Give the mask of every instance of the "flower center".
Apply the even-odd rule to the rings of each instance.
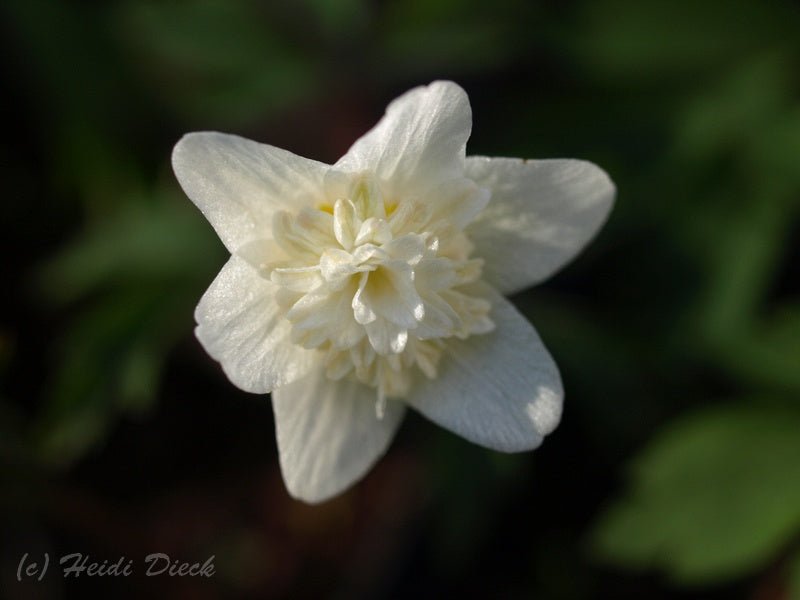
[[[266,266],[265,274],[280,287],[277,298],[292,326],[292,342],[323,353],[327,376],[334,381],[349,376],[377,389],[378,401],[375,409],[381,417],[386,397],[405,397],[417,370],[434,379],[445,339],[486,333],[495,327],[489,317],[489,302],[471,293],[470,286],[480,278],[483,260],[469,258],[472,247],[459,224],[464,211],[474,207],[476,194],[486,193],[467,180],[458,180],[435,202],[405,198],[387,201],[375,179],[363,174],[354,178],[343,197],[296,213],[278,212],[273,220],[273,236],[287,258]]]

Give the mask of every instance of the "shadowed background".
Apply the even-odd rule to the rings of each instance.
[[[0,315],[0,587],[7,598],[163,597],[188,598],[358,598],[450,595],[550,599],[641,598],[800,599],[800,35],[798,2],[750,0],[395,1],[333,0],[262,2],[238,0],[128,1],[5,0],[0,10],[4,130],[0,168],[3,191],[3,306]],[[289,499],[280,479],[270,403],[235,389],[192,336],[194,306],[227,257],[211,227],[179,189],[168,164],[171,147],[184,132],[212,129],[235,133],[331,163],[380,117],[387,102],[410,87],[442,78],[457,80],[471,96],[474,124],[468,154],[587,158],[606,168],[619,188],[611,220],[588,250],[555,278],[512,299],[536,326],[561,368],[567,395],[563,425],[534,453],[506,456],[476,447],[412,414],[386,456],[361,484],[334,501],[312,508]],[[133,558],[136,576],[63,580],[54,568],[40,581],[15,581],[22,554],[40,561],[46,551],[52,558],[79,551],[98,561]],[[143,577],[143,557],[153,551],[194,563],[215,555],[214,578]]]

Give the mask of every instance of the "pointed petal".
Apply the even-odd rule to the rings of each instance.
[[[415,283],[418,289],[428,292],[433,292],[449,288],[457,284],[458,280],[454,261],[444,258],[426,258],[418,263],[415,269]]]
[[[414,328],[424,317],[424,304],[415,287],[413,279],[414,275],[413,271],[407,264],[400,261],[388,261],[370,273],[363,291],[358,296],[359,302],[364,304],[370,312],[395,324],[402,328]]]
[[[319,266],[313,266],[309,267],[303,267],[289,268],[279,267],[275,268],[269,273],[271,281],[277,285],[291,291],[306,293],[313,291],[323,285],[322,279]]]
[[[357,266],[351,254],[344,250],[336,248],[326,248],[321,255],[319,265],[319,270],[327,282],[334,282],[350,276],[359,271],[367,270]]]
[[[424,314],[424,318],[414,330],[414,337],[423,340],[435,338],[441,338],[450,336],[456,327],[461,325],[459,316],[453,308],[436,293],[430,293],[424,299],[425,309]]]
[[[321,502],[343,491],[361,478],[384,453],[400,424],[404,411],[404,404],[388,399],[382,420],[376,417],[376,391],[348,378],[333,382],[326,377],[321,367],[302,379],[275,391],[272,396],[281,469],[286,486],[292,496],[310,503]]]
[[[467,173],[478,185],[492,190],[492,197],[488,205],[466,231],[476,247],[473,256],[485,258],[484,279],[506,295],[517,292],[547,278],[577,255],[605,222],[613,203],[616,188],[603,170],[589,162],[567,159],[525,161],[504,158],[469,157],[466,162]]]
[[[349,348],[364,337],[364,330],[355,320],[351,304],[353,296],[358,287],[354,280],[339,292],[332,294],[325,291],[306,294],[293,304],[286,316],[293,324],[292,338],[294,342],[310,348],[330,340],[335,348]]]
[[[335,169],[348,172],[373,171],[382,182],[390,182],[388,189],[402,190],[406,193],[420,193],[438,183],[463,176],[463,165],[466,143],[471,130],[471,110],[466,93],[455,82],[437,81],[428,86],[415,88],[396,99],[388,107],[385,115],[377,125],[354,144],[345,156],[336,163]]]
[[[364,328],[369,339],[371,345],[378,354],[385,355],[389,355],[392,353],[400,353],[405,349],[408,339],[408,330],[385,319],[377,319],[365,325]]]
[[[544,436],[553,430],[560,420],[563,396],[562,384],[557,367],[532,326],[509,302],[493,290],[486,290],[485,294],[492,304],[491,316],[496,326],[494,332],[469,337],[465,340],[448,339],[440,364],[438,376],[434,379],[418,378],[410,393],[407,403],[431,420],[475,443],[509,453],[537,448]]]
[[[364,325],[371,323],[378,318],[368,300],[368,296],[366,292],[366,287],[368,280],[368,273],[363,273],[360,277],[357,291],[354,295],[351,304],[354,314],[354,318],[359,324]]]
[[[288,259],[288,257],[284,250],[276,243],[274,239],[264,238],[255,238],[240,246],[235,253],[245,260],[263,276],[268,277],[275,264]]]
[[[334,233],[337,240],[345,250],[351,249],[361,223],[356,214],[355,207],[351,201],[347,199],[339,199],[335,202],[334,209]]]
[[[295,209],[299,206],[311,206],[322,201],[322,182],[329,167],[321,163],[300,157],[284,150],[236,136],[212,132],[186,134],[175,146],[172,156],[173,169],[184,191],[210,222],[229,251],[234,252],[243,244],[254,239],[271,237],[273,212],[280,209]]]
[[[426,246],[424,235],[414,234],[407,234],[394,239],[383,245],[382,249],[394,260],[398,260],[411,265],[417,265],[425,254]]]
[[[442,219],[460,229],[464,227],[475,219],[478,214],[485,209],[491,198],[490,190],[478,186],[471,179],[463,178],[445,182],[427,191],[421,199],[421,203],[430,209],[430,223]]]
[[[207,352],[222,364],[222,368],[233,384],[248,392],[265,393],[293,381],[307,373],[313,364],[314,354],[289,342],[290,324],[280,313],[274,297],[277,286],[262,277],[243,259],[234,255],[227,262],[198,304],[194,315],[198,325],[195,331],[197,337]]]

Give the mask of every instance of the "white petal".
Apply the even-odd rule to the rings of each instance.
[[[414,234],[407,234],[390,241],[383,245],[382,249],[394,260],[402,261],[410,265],[417,265],[425,254],[426,244],[424,235]]]
[[[469,237],[476,247],[473,255],[486,260],[482,278],[505,294],[510,294],[526,288],[547,278],[578,254],[604,223],[613,204],[615,188],[605,171],[590,162],[568,159],[522,161],[518,159],[470,157],[466,160],[467,174],[480,186],[492,189],[492,197],[487,207],[467,229]]]
[[[508,301],[492,290],[484,290],[492,305],[491,317],[497,327],[492,333],[471,336],[465,340],[448,339],[439,366],[438,378],[432,379],[417,378],[407,402],[431,420],[475,443],[508,453],[536,448],[545,436],[555,428],[561,417],[563,394],[561,380],[557,367],[532,326]]]
[[[414,336],[421,340],[451,336],[456,327],[460,326],[460,319],[457,312],[445,301],[437,293],[430,293],[424,299],[424,318],[414,331]]]
[[[475,219],[478,214],[485,209],[491,198],[490,190],[479,187],[471,179],[463,178],[445,182],[427,191],[421,199],[421,203],[430,208],[430,215],[431,223],[442,218],[450,224],[460,229]]]
[[[321,255],[319,265],[319,270],[324,278],[330,282],[336,281],[350,276],[360,270],[366,270],[355,265],[352,254],[344,250],[336,248],[326,248]]]
[[[338,293],[332,294],[322,291],[305,295],[292,305],[286,316],[293,323],[292,340],[306,347],[315,347],[330,339],[335,348],[349,348],[364,337],[364,329],[355,321],[351,304],[353,296],[357,288],[356,282],[351,282]]]
[[[356,214],[355,207],[351,201],[347,199],[339,199],[335,202],[334,209],[334,231],[336,239],[345,250],[351,250],[352,246],[361,224]]]
[[[328,379],[321,368],[298,381],[275,391],[272,396],[281,469],[287,488],[292,496],[310,503],[321,502],[341,492],[361,478],[385,451],[399,426],[404,412],[404,404],[388,399],[382,420],[376,417],[377,394],[375,390],[347,378],[335,382]]]
[[[323,284],[319,266],[312,266],[310,267],[286,268],[276,267],[269,274],[272,282],[281,287],[291,291],[306,293],[313,291]]]
[[[403,328],[414,328],[424,317],[424,304],[415,287],[413,279],[414,273],[408,265],[400,261],[389,261],[370,273],[365,285],[358,295],[359,302],[367,307],[369,312],[385,319]]]
[[[371,345],[378,354],[385,355],[392,353],[400,353],[405,349],[408,339],[408,330],[385,319],[377,319],[374,321],[366,324],[364,328],[369,339]]]
[[[195,318],[198,324],[195,333],[207,352],[222,364],[222,368],[233,384],[248,392],[265,393],[293,381],[307,373],[313,364],[314,353],[292,344],[289,339],[291,325],[281,315],[274,296],[277,286],[259,275],[243,258],[234,255],[229,260],[201,299],[195,311]]]
[[[438,183],[463,176],[465,146],[471,130],[471,110],[466,93],[455,82],[437,81],[428,86],[415,88],[396,99],[388,107],[384,116],[378,124],[354,144],[345,156],[336,163],[335,169],[351,172],[372,171],[382,180],[391,184],[388,189],[401,190],[405,193],[420,193]]]
[[[300,206],[311,206],[322,202],[322,182],[329,167],[321,163],[300,157],[287,151],[232,135],[210,132],[186,134],[175,146],[172,156],[173,169],[184,191],[208,219],[229,251],[234,252],[243,244],[254,239],[271,237],[273,212],[280,209],[296,209]]]
[[[419,262],[415,269],[415,284],[418,289],[428,292],[434,292],[444,289],[448,289],[458,282],[458,278],[455,268],[455,262],[445,258],[427,258]]]
[[[373,322],[378,318],[368,301],[368,297],[366,293],[366,287],[368,280],[368,273],[364,273],[360,276],[358,289],[354,295],[351,303],[354,313],[354,318],[359,324],[364,325]]]
[[[285,261],[288,257],[284,250],[272,239],[266,238],[253,239],[240,246],[235,253],[245,260],[263,275],[268,276],[275,263]]]
[[[370,217],[363,222],[354,241],[355,245],[360,246],[366,243],[372,243],[380,245],[387,243],[392,239],[392,234],[391,229],[385,220]]]

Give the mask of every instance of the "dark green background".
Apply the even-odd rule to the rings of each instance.
[[[550,599],[639,598],[800,599],[800,4],[763,0],[394,1],[322,0],[279,2],[204,0],[162,2],[5,0],[0,7],[3,131],[1,152],[3,291],[0,318],[0,570],[5,598],[109,597],[242,598],[498,597]],[[200,130],[230,131],[330,163],[379,118],[387,102],[407,88],[441,78],[457,80],[470,94],[475,118],[469,154],[585,158],[604,166],[618,185],[618,200],[608,225],[580,258],[552,280],[512,299],[536,326],[561,367],[567,393],[563,424],[535,454],[503,455],[481,450],[411,414],[386,457],[363,482],[337,500],[314,508],[290,501],[280,480],[269,401],[234,389],[192,336],[194,305],[227,257],[216,235],[179,189],[168,164],[171,147],[184,132]],[[20,557],[84,552],[99,561],[134,558],[139,577],[64,580],[52,570],[41,582],[15,580]],[[152,551],[192,562],[216,555],[214,579],[142,578],[141,560]]]

